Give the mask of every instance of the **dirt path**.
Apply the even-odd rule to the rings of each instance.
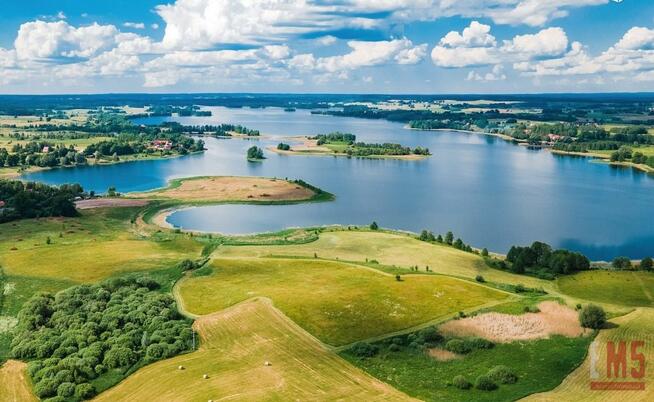
[[[30,383],[25,372],[27,364],[16,360],[8,360],[0,369],[0,402],[25,402],[38,401],[38,400],[31,391]]]

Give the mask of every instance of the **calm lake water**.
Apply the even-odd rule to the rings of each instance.
[[[582,158],[556,156],[546,151],[526,149],[489,136],[442,131],[432,132],[405,130],[401,124],[384,121],[312,115],[307,111],[285,112],[280,109],[241,109],[209,108],[214,112],[212,117],[152,118],[135,120],[139,124],[155,124],[165,120],[174,120],[184,124],[238,123],[274,137],[268,140],[206,139],[208,150],[203,154],[167,160],[135,162],[108,166],[59,169],[29,174],[24,178],[54,184],[79,182],[85,189],[103,192],[112,185],[122,192],[147,190],[164,186],[169,179],[202,175],[246,175],[303,179],[337,195],[335,202],[281,206],[226,205],[184,209],[171,215],[168,222],[185,229],[239,234],[278,230],[289,227],[337,224],[368,224],[374,220],[384,227],[415,231],[428,229],[440,234],[449,230],[474,246],[505,253],[512,244],[528,244],[535,240],[546,241],[554,246],[577,250],[596,260],[622,255],[638,258],[654,254],[654,181],[651,176],[628,169],[614,168]],[[326,133],[334,131],[352,132],[361,140],[371,142],[398,142],[407,146],[428,146],[434,155],[425,161],[375,160],[301,156],[285,156],[266,151],[267,160],[262,163],[248,163],[245,158],[246,149],[254,144],[263,148],[280,143],[280,136]]]

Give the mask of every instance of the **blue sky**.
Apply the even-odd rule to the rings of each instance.
[[[167,0],[111,0],[28,0],[4,4],[0,20],[0,93],[191,92],[484,93],[654,91],[654,2],[647,0],[337,0]]]

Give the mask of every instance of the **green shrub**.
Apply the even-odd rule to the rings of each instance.
[[[487,375],[482,375],[478,377],[477,378],[475,382],[475,387],[480,390],[489,391],[490,391],[494,390],[498,388],[497,384]]]
[[[481,275],[477,275],[475,279],[476,281],[480,283],[484,283],[486,282],[484,277]]]
[[[442,335],[438,333],[437,329],[434,327],[429,327],[423,329],[419,331],[418,336],[426,343],[438,343],[442,341],[443,339]]]
[[[94,396],[96,392],[94,388],[91,384],[87,383],[81,383],[83,384],[78,384],[75,389],[75,396],[79,399],[89,399]]]
[[[483,338],[472,338],[465,341],[466,345],[471,349],[492,349],[495,345],[493,342]]]
[[[451,352],[459,354],[466,354],[472,351],[471,347],[464,341],[459,339],[458,339],[450,339],[445,345],[445,349]]]
[[[508,367],[503,365],[498,365],[491,369],[486,375],[492,380],[498,382],[502,384],[513,384],[517,382],[518,378],[514,371]]]
[[[70,382],[63,382],[58,386],[57,391],[57,395],[64,398],[68,398],[74,395],[75,389],[75,384],[74,384]]]
[[[473,386],[472,385],[465,377],[461,375],[458,375],[453,378],[452,383],[455,387],[461,389],[465,390],[469,389]]]
[[[606,313],[601,307],[596,305],[591,304],[582,308],[579,314],[579,320],[582,327],[594,329],[602,329],[606,322]]]
[[[351,347],[350,352],[354,355],[358,357],[370,357],[374,356],[378,353],[379,349],[376,345],[374,345],[364,342],[358,342]]]

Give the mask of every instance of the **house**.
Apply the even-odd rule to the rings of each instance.
[[[169,150],[173,149],[172,148],[172,142],[169,140],[154,140],[151,144],[151,148],[162,151]]]
[[[550,134],[549,133],[548,137],[551,142],[555,142],[560,140],[563,139],[563,136],[560,135]]]
[[[50,152],[50,147],[48,146],[44,146],[42,150],[42,153],[46,153]]]
[[[0,200],[0,209],[4,208],[6,204],[4,201]]]

